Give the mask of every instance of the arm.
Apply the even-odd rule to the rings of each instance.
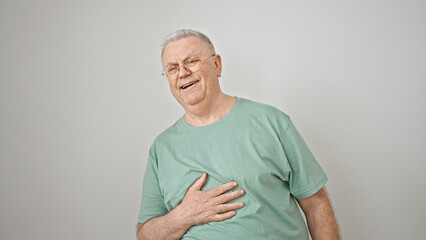
[[[207,191],[200,191],[207,179],[207,175],[205,172],[200,178],[195,181],[193,185],[189,188],[182,201],[177,207],[165,215],[151,219],[144,224],[139,223],[137,233],[139,240],[164,239],[180,239],[190,227],[214,221],[223,221],[230,218],[236,214],[235,210],[244,206],[243,202],[226,203],[245,194],[243,190],[234,191],[226,193],[237,186],[237,182],[230,182]]]
[[[307,222],[310,233],[313,240],[340,240],[339,233],[337,223],[334,214],[333,209],[327,194],[323,187],[318,192],[311,196],[305,199],[297,200],[300,206],[306,217]]]
[[[170,213],[163,216],[154,218],[148,221],[144,224],[138,222],[138,227],[137,232],[138,240],[159,239],[169,239],[173,240],[181,238],[189,228],[178,221],[175,220],[173,214]]]

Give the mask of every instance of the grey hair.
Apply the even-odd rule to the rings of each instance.
[[[165,37],[162,46],[161,58],[163,56],[164,50],[167,45],[171,42],[182,39],[184,38],[193,36],[203,41],[209,45],[215,53],[215,49],[212,43],[208,37],[202,33],[191,29],[183,29],[175,31],[169,34]]]

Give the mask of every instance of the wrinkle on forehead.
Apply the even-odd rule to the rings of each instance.
[[[181,62],[185,62],[187,60],[191,58],[196,57],[195,55],[189,54],[188,55],[183,57],[182,59],[181,57]],[[175,58],[174,61],[166,63],[165,66],[176,65],[178,65],[179,59]]]
[[[205,54],[214,54],[214,51],[211,46],[207,43],[195,37],[191,36],[191,37],[184,38],[171,42],[167,44],[163,53],[162,60],[164,66],[172,64],[176,64],[179,60],[183,61],[191,57],[200,57]],[[164,61],[168,61],[167,64],[164,65]]]

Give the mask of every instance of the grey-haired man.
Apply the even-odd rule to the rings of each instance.
[[[331,205],[324,188],[327,178],[291,121],[288,115],[273,107],[223,93],[219,84],[222,68],[221,56],[217,54],[211,42],[205,35],[193,30],[179,30],[166,37],[162,54],[163,74],[167,77],[172,94],[185,111],[184,116],[158,136],[151,147],[144,180],[141,206],[137,234],[139,239],[287,239],[297,240],[309,238],[309,233],[296,203],[298,203],[305,214],[312,239],[339,239],[338,229]]]

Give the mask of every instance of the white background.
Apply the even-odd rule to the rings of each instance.
[[[424,174],[426,149],[426,3],[422,1],[336,1],[151,1],[34,1],[0,0],[0,7],[0,189],[0,239],[34,239],[38,240],[69,239],[134,239],[144,171],[149,147],[156,136],[184,113],[169,92],[167,82],[161,76],[160,45],[165,34],[181,28],[192,28],[203,32],[210,37],[223,60],[224,70],[221,80],[224,92],[276,106],[290,116],[329,177],[328,189],[332,197],[344,239],[426,239],[424,216],[426,212],[426,179]]]

